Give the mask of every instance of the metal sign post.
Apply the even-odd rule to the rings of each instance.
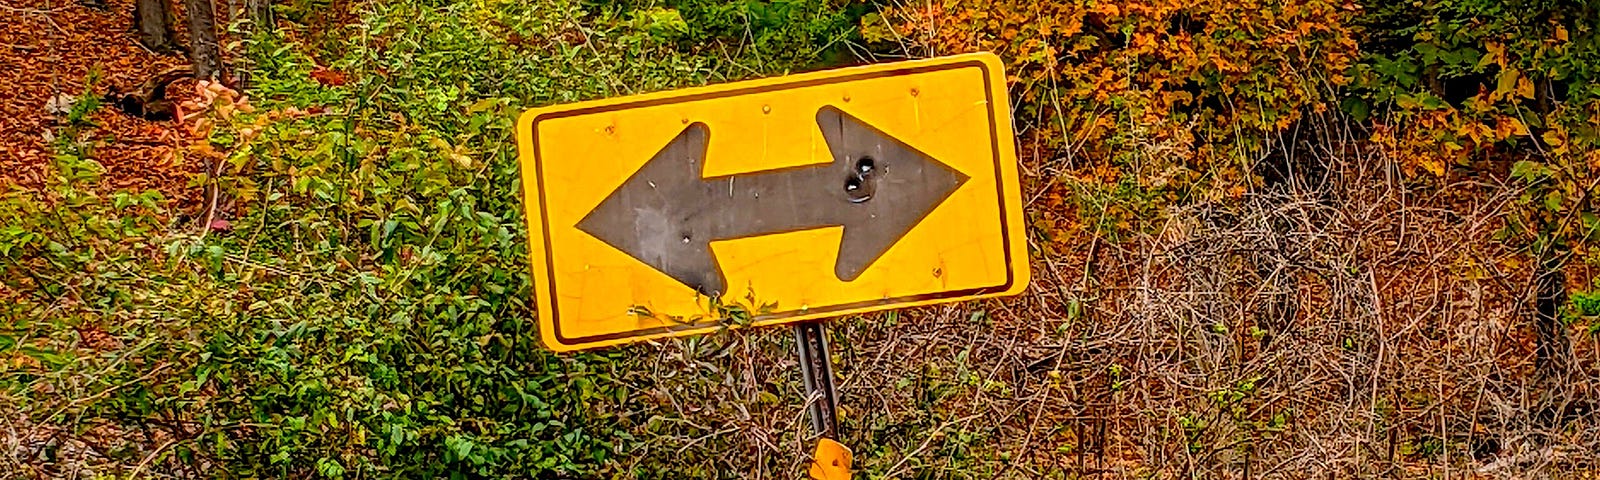
[[[851,452],[838,441],[837,394],[831,367],[831,356],[828,346],[825,325],[819,321],[797,323],[794,327],[809,419],[814,432],[820,436],[810,472],[812,478],[819,480],[849,479],[850,475]]]
[[[805,389],[809,417],[814,432],[822,437],[837,439],[838,424],[836,414],[837,395],[831,370],[830,354],[827,342],[825,326],[820,322],[797,323],[794,328],[798,347],[802,377]]]

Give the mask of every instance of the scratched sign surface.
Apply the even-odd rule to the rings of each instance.
[[[522,114],[517,130],[542,339],[549,348],[566,351],[710,331],[719,327],[709,297],[769,308],[754,321],[755,326],[1019,293],[1029,281],[1016,159],[1003,73],[998,59],[988,53],[859,67],[535,109]]]

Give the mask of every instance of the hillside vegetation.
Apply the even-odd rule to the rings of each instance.
[[[1600,5],[1580,0],[1230,0],[1180,1],[545,0],[279,1],[275,29],[230,35],[225,54],[250,85],[185,88],[193,118],[176,128],[126,119],[95,101],[127,59],[100,58],[98,68],[58,76],[78,101],[28,137],[49,154],[1,161],[28,175],[0,172],[0,478],[801,478],[812,447],[789,330],[744,330],[557,356],[538,344],[512,125],[530,107],[906,58],[992,50],[1006,61],[1022,166],[1034,284],[1020,297],[844,318],[831,322],[843,431],[861,478],[1600,478],[1600,250],[1595,249],[1600,178]],[[52,57],[14,46],[3,55],[44,75],[68,71],[51,58],[99,58],[91,47],[55,37],[47,16],[71,15],[114,23],[127,12],[32,0],[0,11],[38,27]],[[128,124],[160,133],[172,174],[156,176],[130,140]],[[107,41],[133,42],[133,32],[113,31]]]

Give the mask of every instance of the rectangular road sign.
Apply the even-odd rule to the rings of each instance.
[[[762,325],[1021,293],[1029,276],[1015,146],[1002,66],[993,54],[968,55],[850,68],[534,109],[520,116],[517,132],[542,340],[550,349],[566,351],[705,332],[719,328],[706,298],[717,295],[774,306],[752,323]]]

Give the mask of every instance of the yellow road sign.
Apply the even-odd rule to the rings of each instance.
[[[752,322],[761,325],[1019,293],[1029,278],[1014,139],[1001,63],[989,53],[874,65],[534,109],[521,115],[517,131],[541,334],[548,348],[565,351],[705,332],[719,328],[708,295],[769,307]]]

